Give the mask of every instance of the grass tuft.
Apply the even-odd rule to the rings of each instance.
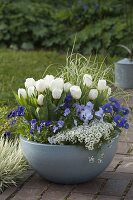
[[[14,185],[16,185],[17,181],[23,177],[23,173],[27,168],[27,164],[23,157],[22,151],[21,150],[20,145],[17,140],[13,142],[8,140],[1,137],[0,140],[0,192],[1,192],[6,188],[13,184]]]

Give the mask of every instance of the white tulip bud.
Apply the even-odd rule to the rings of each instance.
[[[37,101],[38,105],[42,106],[44,103],[44,95],[40,94],[38,97]]]
[[[80,99],[82,94],[82,92],[79,86],[74,86],[76,85],[72,86],[70,89],[70,92],[73,98],[76,99]]]
[[[20,99],[21,95],[25,100],[27,98],[27,94],[25,89],[21,88],[19,88],[18,91],[18,96]]]
[[[111,94],[111,88],[110,87],[106,88],[108,89],[108,93],[107,93],[109,97]]]
[[[56,88],[52,90],[52,95],[54,99],[60,99],[62,94],[62,90],[60,89],[58,89]]]
[[[36,87],[32,86],[28,88],[28,96],[31,97],[33,95],[35,95],[35,88]]]
[[[45,84],[47,89],[50,88],[51,84],[54,79],[54,76],[52,75],[46,75],[43,80],[45,81]]]
[[[51,82],[50,89],[51,91],[55,89],[58,89],[63,90],[64,84],[64,80],[61,78],[57,78],[55,79]]]
[[[35,86],[36,82],[33,78],[27,78],[25,82],[25,87],[28,88],[34,86]]]
[[[91,100],[95,100],[98,96],[98,90],[96,89],[91,89],[89,93],[89,99]]]
[[[98,90],[103,90],[107,89],[106,80],[99,80],[98,83]]]
[[[41,79],[37,81],[36,82],[36,90],[39,92],[44,92],[44,91],[47,87],[45,80]]]
[[[85,74],[83,77],[83,84],[89,87],[92,85],[92,76],[88,74]]]
[[[72,87],[71,83],[67,82],[65,83],[64,84],[64,90],[65,92],[69,92],[71,87]]]

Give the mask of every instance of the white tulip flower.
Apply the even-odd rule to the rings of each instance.
[[[89,99],[91,100],[95,100],[98,96],[98,90],[96,89],[91,89],[89,93]]]
[[[79,86],[74,86],[76,85],[72,86],[70,89],[70,92],[73,98],[76,99],[80,99],[82,94],[82,92]]]
[[[83,77],[83,84],[89,87],[92,85],[92,76],[88,74],[85,74]]]
[[[57,78],[55,79],[51,82],[50,89],[52,92],[54,89],[58,89],[63,90],[64,85],[64,81],[63,78]]]
[[[36,82],[33,78],[27,78],[25,82],[25,87],[28,88],[34,86],[35,86]]]
[[[32,86],[28,88],[28,96],[31,97],[33,95],[35,95],[35,88],[36,87]]]
[[[103,90],[107,89],[106,80],[99,80],[98,83],[98,90]]]
[[[44,79],[39,79],[41,80],[36,81],[36,90],[41,93],[41,92],[45,92],[44,91],[47,87],[46,83]]]
[[[27,98],[27,94],[25,89],[21,88],[19,88],[18,91],[18,96],[20,99],[21,95],[25,100]]]
[[[62,94],[62,90],[60,89],[58,89],[56,88],[52,90],[52,95],[54,99],[60,99]]]
[[[107,87],[108,91],[107,95],[108,94],[109,97],[111,94],[111,88],[109,87]]]
[[[52,75],[47,75],[42,79],[46,82],[45,83],[47,89],[50,88],[51,84],[54,79],[54,76]]]
[[[64,90],[65,92],[69,92],[71,87],[72,87],[72,84],[68,82],[67,82],[65,83],[64,84]]]
[[[44,103],[44,95],[40,94],[38,97],[37,101],[38,105],[42,106]]]

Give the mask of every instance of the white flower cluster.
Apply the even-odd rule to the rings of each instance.
[[[18,91],[18,97],[20,98],[21,96],[25,99],[34,95],[35,96],[37,96],[37,99],[38,105],[42,106],[44,102],[44,94],[46,90],[47,90],[51,91],[53,99],[60,99],[62,95],[63,92],[70,92],[74,99],[80,99],[82,94],[81,90],[79,86],[73,85],[71,83],[67,82],[65,83],[63,79],[64,78],[56,78],[52,75],[46,75],[44,78],[36,81],[32,78],[27,78],[25,82],[25,89],[23,88],[19,88]]]
[[[53,144],[62,144],[66,142],[68,142],[72,144],[76,144],[81,143],[79,144],[84,144],[87,149],[89,150],[93,150],[95,147],[95,145],[102,145],[102,140],[107,141],[111,140],[111,133],[114,129],[113,125],[110,123],[102,121],[96,120],[95,120],[88,125],[83,125],[76,127],[76,126],[70,130],[69,130],[62,132],[61,132],[50,138],[49,137],[49,142]]]
[[[63,92],[70,92],[73,98],[77,100],[81,98],[82,94],[81,88],[80,87],[76,85],[72,85],[71,83],[67,82],[65,83],[63,78],[57,77],[59,78],[56,78],[52,75],[47,75],[42,79],[40,79],[36,81],[32,78],[27,78],[25,82],[25,89],[23,88],[19,88],[18,91],[18,97],[20,98],[21,96],[25,99],[34,95],[35,96],[37,96],[37,99],[38,105],[42,106],[43,105],[44,95],[43,93],[47,90],[50,90],[52,94],[53,99],[60,99],[62,95]],[[91,88],[93,81],[93,80],[92,76],[88,74],[84,74],[83,79],[83,85],[87,87],[91,87],[88,90],[88,98],[91,100],[93,100],[97,98],[100,91],[108,90],[107,91],[108,95],[112,94],[111,93],[111,88],[106,85],[106,80],[99,80],[96,88]]]

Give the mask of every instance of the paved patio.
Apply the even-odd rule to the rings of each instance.
[[[91,182],[86,183],[77,185],[64,185],[54,184],[47,181],[43,179],[32,170],[32,169],[27,172],[23,181],[16,187],[14,186],[4,191],[0,196],[0,200],[58,200],[114,200],[133,200],[133,151],[131,151],[130,156],[128,152],[133,145],[133,120],[132,120],[130,129],[128,132],[128,138],[125,139],[124,135],[121,136],[119,140],[118,149],[116,154],[112,162],[108,168],[101,175]]]

